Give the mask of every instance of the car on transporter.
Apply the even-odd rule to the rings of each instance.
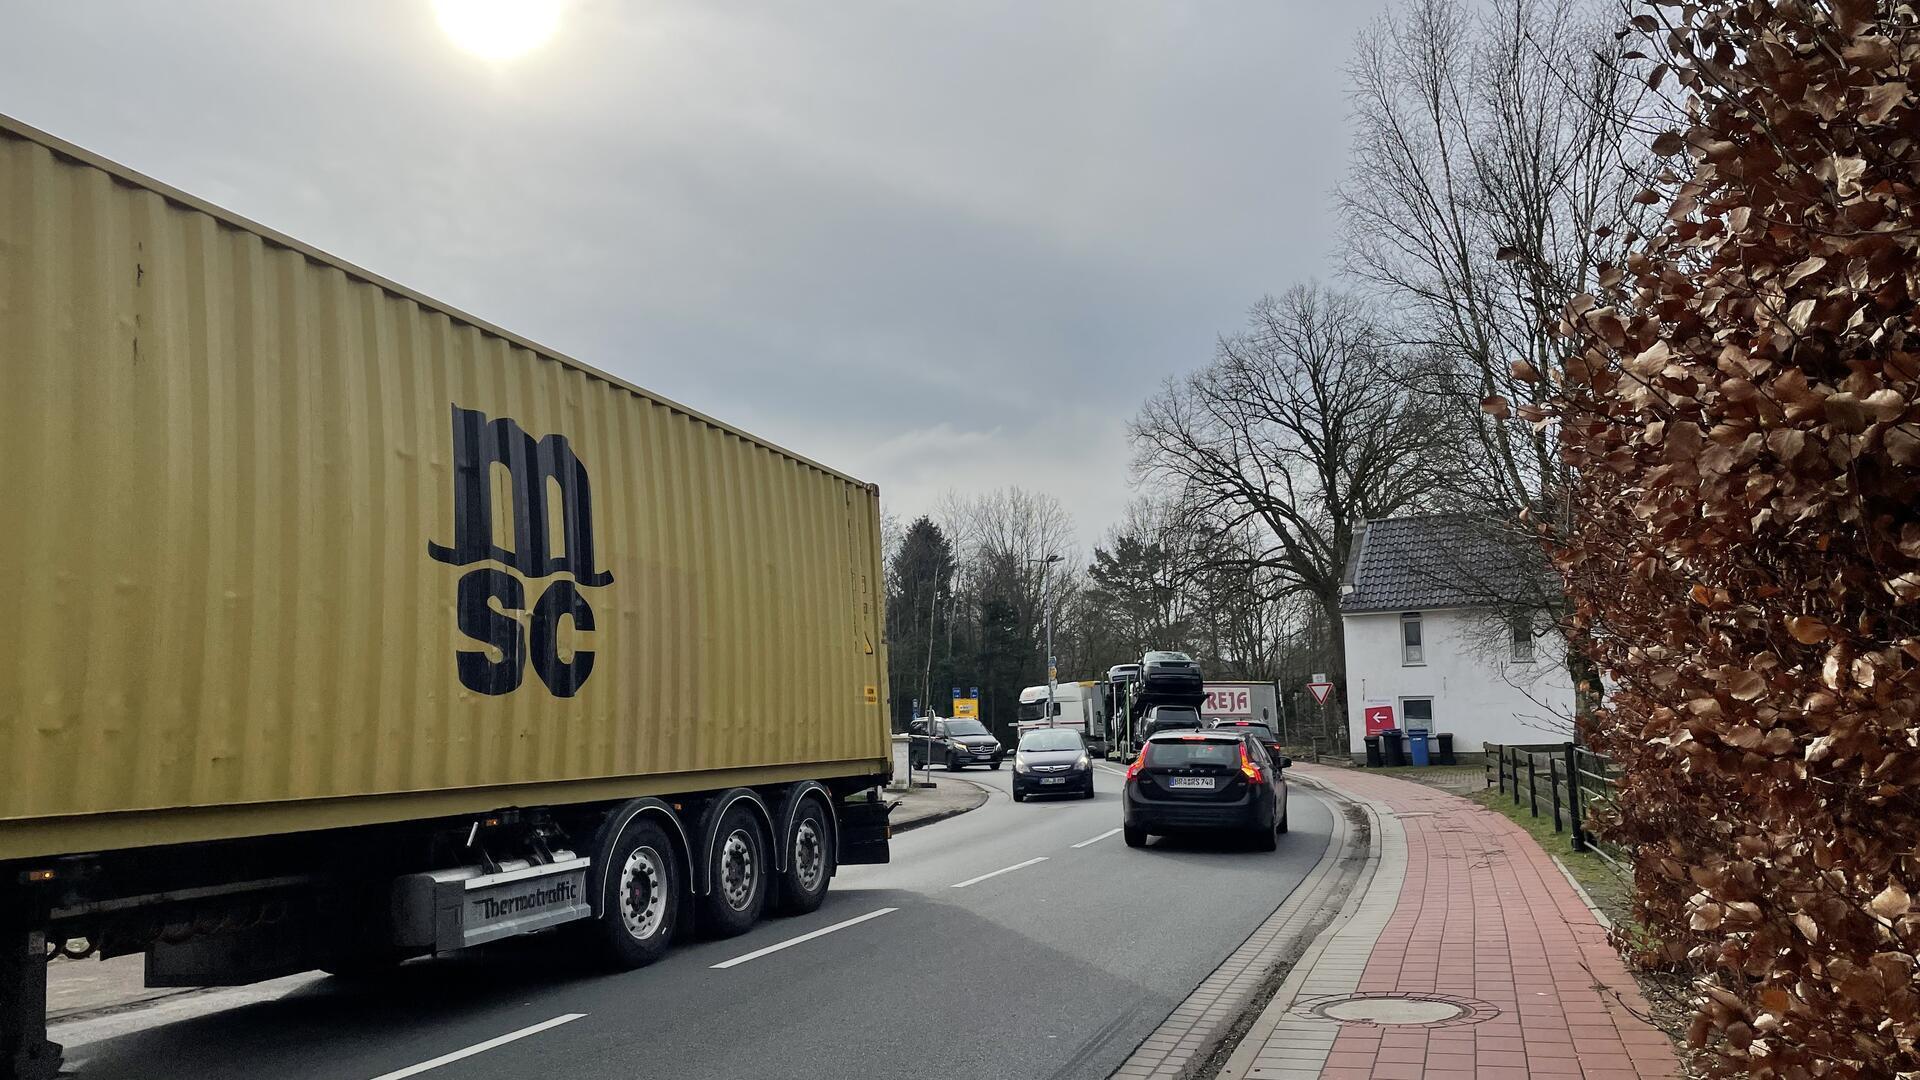
[[[1245,836],[1258,850],[1271,851],[1277,847],[1277,836],[1288,831],[1287,785],[1283,773],[1291,759],[1271,756],[1257,737],[1231,729],[1166,731],[1150,736],[1127,771],[1123,786],[1123,835],[1128,847],[1144,847],[1152,836],[1201,833],[1234,833]]]
[[[1200,693],[1204,688],[1204,680],[1200,664],[1186,653],[1171,651],[1151,651],[1143,656],[1139,666],[1142,689],[1149,693]]]
[[[1143,741],[1161,732],[1181,730],[1201,730],[1204,726],[1198,710],[1190,706],[1178,705],[1155,705],[1147,710],[1143,719],[1140,737]]]

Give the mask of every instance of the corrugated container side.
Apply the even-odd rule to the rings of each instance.
[[[866,486],[0,118],[0,507],[0,570],[8,616],[0,621],[0,858],[271,832],[709,785],[886,772],[889,756],[880,636],[877,496]],[[455,522],[459,490],[493,510]]]

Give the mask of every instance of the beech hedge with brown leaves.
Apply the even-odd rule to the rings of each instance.
[[[1920,353],[1915,275],[1920,275],[1920,104],[1908,80],[1920,72],[1920,30],[1911,4],[1756,2],[1645,6],[1633,17],[1657,88],[1674,95],[1688,122],[1653,145],[1674,163],[1640,199],[1669,209],[1662,224],[1602,275],[1602,296],[1577,298],[1565,315],[1573,355],[1565,371],[1534,375],[1555,382],[1557,409],[1528,417],[1560,428],[1563,450],[1579,475],[1572,541],[1557,556],[1611,691],[1587,734],[1626,767],[1618,835],[1634,848],[1640,913],[1657,940],[1639,958],[1697,972],[1701,999],[1692,1035],[1712,1071],[1770,1076],[1887,1076],[1920,1068],[1920,862]]]

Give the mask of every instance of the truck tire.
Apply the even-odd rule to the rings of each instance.
[[[796,808],[787,838],[788,866],[780,875],[778,912],[789,915],[805,914],[817,910],[824,900],[833,870],[833,835],[827,821],[827,814],[817,799],[807,797]]]
[[[762,915],[773,867],[766,838],[752,807],[742,800],[726,812],[715,831],[709,856],[709,892],[697,902],[699,925],[706,934],[718,938],[737,936],[752,927]]]
[[[606,962],[619,969],[639,968],[658,960],[668,949],[681,918],[685,888],[674,849],[666,831],[655,821],[636,819],[628,824],[610,853],[602,913],[597,922],[597,938]]]

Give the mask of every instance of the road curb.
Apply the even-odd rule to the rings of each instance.
[[[1187,1080],[1205,1074],[1223,1053],[1240,1043],[1248,1017],[1263,1006],[1281,974],[1301,970],[1301,959],[1325,936],[1319,915],[1335,902],[1344,913],[1350,897],[1364,893],[1356,887],[1375,860],[1375,840],[1363,846],[1358,831],[1345,809],[1353,800],[1344,793],[1299,776],[1298,781],[1328,803],[1334,820],[1334,832],[1318,863],[1276,910],[1147,1037],[1111,1076],[1128,1080]],[[1377,837],[1378,830],[1368,816],[1369,834]],[[1340,925],[1337,913],[1330,921],[1332,926]]]
[[[1552,860],[1563,876],[1602,927],[1610,931],[1613,927],[1613,921],[1600,907],[1589,893],[1577,879],[1564,861],[1558,855],[1551,855]]]
[[[973,788],[979,797],[969,805],[951,808],[903,824],[891,826],[891,834],[896,835],[952,818],[979,808],[988,801],[990,790],[979,784],[957,776],[942,779],[950,779]]]

